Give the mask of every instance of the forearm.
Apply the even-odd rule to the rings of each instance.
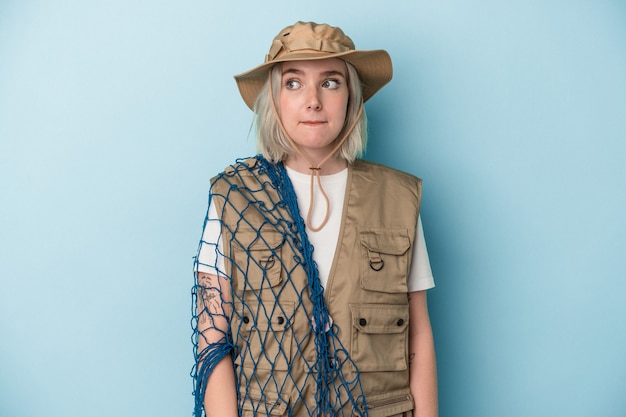
[[[415,403],[415,417],[436,417],[438,413],[437,373],[434,346],[431,332],[430,337],[427,335],[420,335],[413,351],[414,353],[410,368],[410,384]]]
[[[206,351],[211,345],[218,350],[227,345],[230,311],[230,286],[224,278],[201,272],[198,277],[197,300],[198,345],[197,349],[200,354],[199,365],[201,372],[204,366],[209,366],[206,370],[210,372],[204,393],[203,402],[206,417],[234,417],[238,416],[237,403],[237,396],[234,371],[231,355],[227,353],[217,364],[206,363],[214,353],[208,356]]]
[[[426,294],[422,292],[412,293],[409,302],[411,307],[410,348],[410,385],[415,404],[414,417],[438,417],[438,399],[436,359],[433,336],[426,304]]]
[[[237,404],[237,396],[236,392],[234,371],[231,356],[227,355],[214,368],[209,378],[204,398],[204,406],[206,417],[235,417],[238,415]]]

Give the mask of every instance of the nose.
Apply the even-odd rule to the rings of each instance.
[[[318,90],[314,88],[309,91],[309,94],[307,98],[307,109],[314,110],[321,110],[322,106]]]

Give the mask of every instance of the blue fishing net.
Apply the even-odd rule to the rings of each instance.
[[[209,204],[215,206],[217,217],[206,215],[204,227],[217,227],[220,235],[217,241],[200,241],[199,251],[213,251],[211,264],[205,264],[199,255],[195,259],[192,313],[193,340],[196,363],[193,369],[195,404],[195,417],[204,416],[203,401],[208,381],[216,365],[227,356],[232,361],[235,378],[239,415],[268,416],[365,416],[367,412],[357,367],[338,338],[338,329],[330,319],[313,254],[313,248],[308,239],[292,185],[282,163],[273,164],[259,156],[237,162],[212,180]],[[203,270],[212,271],[205,274],[195,272]]]

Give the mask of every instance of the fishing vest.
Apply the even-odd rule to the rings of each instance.
[[[414,405],[409,386],[409,312],[407,294],[407,282],[421,198],[421,181],[416,177],[376,164],[359,160],[349,165],[342,223],[332,266],[323,295],[329,315],[329,330],[334,336],[328,340],[331,365],[340,369],[337,376],[327,382],[331,395],[333,412],[321,413],[315,391],[320,351],[313,336],[315,326],[307,268],[302,259],[302,238],[295,229],[294,218],[275,186],[260,168],[258,158],[250,158],[230,167],[218,178],[212,180],[212,198],[222,222],[222,240],[226,274],[231,281],[232,305],[230,324],[240,412],[244,416],[368,415],[372,417],[395,416],[411,416]]]

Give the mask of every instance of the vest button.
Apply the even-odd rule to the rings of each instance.
[[[399,319],[397,322],[397,326],[402,326],[404,324],[404,320],[403,319]]]
[[[361,326],[365,326],[367,324],[367,320],[365,318],[361,318],[359,319],[359,323]]]
[[[248,324],[250,320],[248,316],[243,316],[243,319],[242,319],[244,323]]]
[[[277,322],[280,326],[281,325],[285,322],[285,320],[282,316],[277,318]]]

